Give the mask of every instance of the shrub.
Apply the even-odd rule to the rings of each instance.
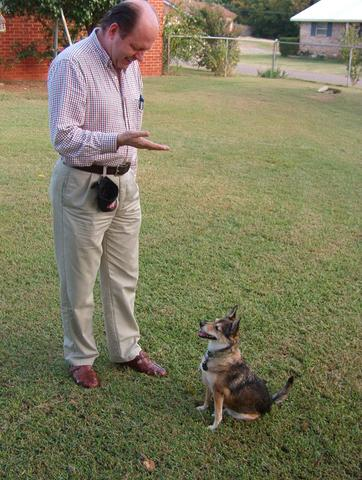
[[[168,39],[170,35],[179,35],[192,36],[192,38],[184,38],[172,37],[170,48],[170,60],[188,62],[193,63],[210,71],[218,75],[230,75],[238,62],[240,57],[240,52],[237,41],[230,40],[206,39],[200,37],[205,36],[225,36],[225,21],[218,11],[205,7],[200,9],[196,8],[192,8],[190,12],[185,12],[180,9],[175,10],[166,16],[163,36],[164,52],[163,62],[164,68],[167,64],[168,46]]]
[[[230,76],[240,57],[240,49],[237,41],[231,40],[215,40],[205,40],[203,49],[198,60],[198,65],[218,75],[225,75]],[[225,22],[218,11],[211,10],[208,8],[203,8],[194,13],[199,19],[199,25],[206,35],[215,36],[225,36]]]
[[[237,42],[233,41],[226,42],[225,40],[210,39],[212,40],[205,41],[204,47],[198,61],[198,65],[207,69],[217,75],[223,75],[230,76],[238,62],[240,55]]]
[[[268,78],[286,78],[288,74],[287,73],[286,71],[282,71],[278,68],[273,70],[272,69],[268,69],[264,71],[259,71],[258,69],[258,75],[259,77]]]
[[[190,35],[195,36],[195,38],[182,38],[174,37],[171,39],[170,52],[170,61],[196,62],[196,58],[198,57],[203,42],[197,38],[199,36],[203,33],[199,26],[196,18],[188,14],[177,8],[166,15],[164,23],[163,38],[163,68],[166,69],[168,58],[168,39],[170,35]]]
[[[279,49],[281,56],[286,57],[292,55],[297,55],[299,50],[299,38],[297,37],[280,37],[279,40]],[[287,42],[288,43],[283,43],[283,42]]]
[[[46,59],[52,58],[53,54],[52,49],[42,49],[38,47],[38,42],[33,41],[28,44],[23,44],[19,42],[14,42],[11,47],[11,49],[15,56],[15,61],[21,61],[28,58],[32,58],[37,60],[40,62]]]
[[[346,65],[347,71],[347,75],[350,74],[352,85],[358,83],[362,69],[362,49],[354,48],[352,53],[351,64],[351,70],[349,73],[350,52],[351,48],[350,47],[354,45],[359,45],[360,39],[358,29],[354,26],[350,26],[343,36],[343,44],[348,46],[341,49],[342,57]]]

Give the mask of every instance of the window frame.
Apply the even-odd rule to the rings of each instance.
[[[323,36],[327,37],[328,35],[328,23],[326,22],[316,22],[315,33],[316,36]]]

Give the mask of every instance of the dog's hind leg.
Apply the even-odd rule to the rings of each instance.
[[[228,414],[235,419],[240,420],[249,421],[253,421],[258,419],[259,417],[260,419],[260,414],[258,413],[250,414],[246,414],[235,412],[235,411],[228,408],[227,407],[224,411]]]
[[[215,431],[218,426],[222,420],[223,410],[223,405],[224,397],[222,393],[217,391],[214,391],[214,423],[208,427],[211,431]]]
[[[207,410],[209,406],[211,398],[211,392],[208,386],[206,386],[205,394],[204,403],[203,405],[197,407],[197,410],[202,412],[203,411]]]

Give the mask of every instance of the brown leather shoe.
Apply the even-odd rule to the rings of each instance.
[[[88,365],[84,365],[82,366],[74,366],[69,368],[69,372],[76,384],[81,386],[85,388],[95,388],[100,387],[100,381],[97,375],[92,366]]]
[[[167,371],[163,368],[157,364],[152,361],[145,352],[141,351],[132,361],[126,362],[120,365],[127,366],[139,372],[144,373],[148,375],[155,376],[162,376],[162,377],[167,375]]]

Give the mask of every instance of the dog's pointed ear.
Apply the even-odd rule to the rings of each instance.
[[[230,319],[233,321],[229,322],[225,322],[225,325],[223,329],[223,332],[226,337],[229,338],[236,335],[239,329],[240,319],[233,319],[235,320]]]
[[[236,321],[235,319],[232,325],[231,332],[234,336],[236,334],[239,329],[240,321],[240,319],[236,319]]]
[[[238,308],[238,305],[235,305],[230,311],[227,316],[230,320],[232,320],[236,319],[236,312]]]

